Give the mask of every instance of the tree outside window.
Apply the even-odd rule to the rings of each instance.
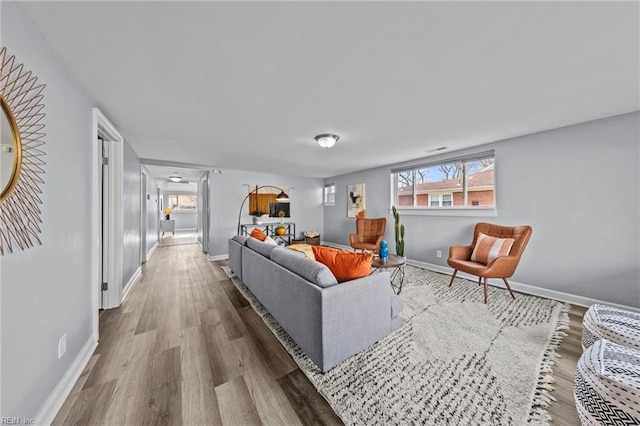
[[[446,161],[419,166],[411,169],[397,171],[391,174],[396,181],[394,198],[398,207],[428,208],[454,208],[495,207],[495,185],[494,180],[495,160],[492,152],[483,155],[463,157]]]

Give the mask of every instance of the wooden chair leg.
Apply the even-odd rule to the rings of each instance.
[[[484,303],[487,304],[488,294],[488,284],[487,279],[488,278],[484,277]]]
[[[482,277],[479,276],[478,279],[478,284],[479,286],[482,285]]]
[[[513,293],[511,288],[506,278],[503,278],[503,280],[505,284],[513,299],[515,299],[514,293]]]
[[[456,270],[454,270],[454,272],[450,281],[449,286],[450,287],[451,287],[454,280],[458,271]]]

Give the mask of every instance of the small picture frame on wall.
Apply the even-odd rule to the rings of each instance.
[[[366,210],[365,209],[365,183],[360,183],[358,184],[352,184],[348,185],[347,192],[347,215],[354,218],[361,217],[365,217]]]

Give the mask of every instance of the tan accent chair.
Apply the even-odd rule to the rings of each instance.
[[[386,222],[386,218],[366,219],[368,218],[356,218],[356,234],[349,234],[350,244],[354,251],[359,249],[363,251],[368,250],[378,251],[380,243],[384,237]]]
[[[478,223],[475,227],[472,244],[468,246],[451,246],[447,262],[455,270],[448,287],[451,287],[458,271],[478,276],[478,285],[482,284],[482,278],[484,278],[484,303],[487,304],[488,283],[487,278],[501,278],[504,282],[513,299],[516,299],[507,279],[513,275],[532,233],[532,228],[529,226],[521,226],[509,227],[486,223]],[[512,238],[515,240],[508,255],[494,259],[493,261],[486,265],[482,263],[470,261],[479,233],[498,238]]]

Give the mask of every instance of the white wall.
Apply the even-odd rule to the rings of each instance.
[[[533,236],[512,279],[516,282],[574,295],[640,308],[640,176],[639,171],[640,113],[636,112],[503,141],[459,152],[463,154],[490,149],[495,149],[497,217],[401,216],[407,230],[405,254],[408,258],[445,267],[449,246],[470,243],[473,227],[478,220],[508,225],[530,224],[533,228]],[[346,217],[346,184],[366,182],[366,205],[368,217],[387,216],[390,226],[393,219],[388,210],[390,199],[390,169],[400,164],[325,179],[326,183],[336,183],[336,207],[324,207],[325,240],[348,246],[348,235],[355,229],[354,220]],[[393,227],[387,226],[386,240],[393,241]],[[429,161],[443,159],[454,154],[429,157]],[[402,163],[407,165],[421,163],[425,159]],[[443,258],[436,258],[436,250],[443,250]]]
[[[210,174],[210,193],[211,223],[209,246],[209,255],[213,257],[228,254],[228,239],[236,234],[238,215],[241,203],[248,193],[248,188],[244,184],[253,185],[257,184],[291,188],[289,192],[291,215],[290,221],[296,224],[297,235],[306,230],[318,230],[323,237],[323,213],[322,202],[323,180],[319,178],[310,178],[232,170],[223,170],[222,174]],[[251,223],[251,218],[247,213],[247,204],[245,203],[242,219],[242,223]]]
[[[91,251],[92,153],[92,100],[46,45],[42,38],[15,3],[2,1],[1,27],[2,44],[46,86],[44,93],[46,142],[44,146],[46,163],[42,199],[42,245],[1,257],[1,297],[0,324],[1,330],[2,416],[34,417],[86,344],[91,342],[93,310],[92,303]],[[67,352],[61,359],[57,359],[57,340],[64,333],[68,333]]]
[[[183,211],[173,210],[170,217],[175,221],[175,230],[194,230],[198,228],[197,214],[197,210],[189,211]],[[167,196],[171,194],[184,195],[190,195],[197,196],[197,191],[173,190],[166,190],[162,192],[165,208],[167,204]],[[163,212],[161,219],[164,219],[165,216]]]

